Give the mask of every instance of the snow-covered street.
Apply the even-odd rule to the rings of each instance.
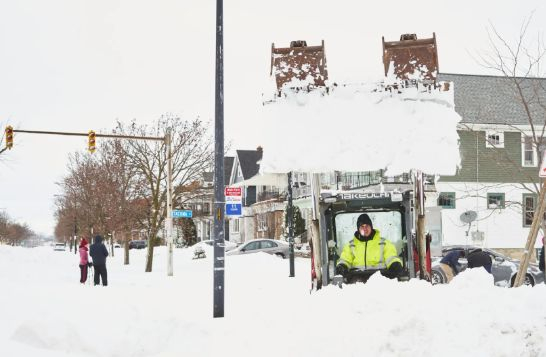
[[[366,284],[346,286],[342,289],[331,286],[310,294],[309,259],[296,258],[296,278],[288,278],[288,261],[262,253],[226,257],[225,319],[212,319],[212,251],[206,259],[192,260],[192,249],[176,249],[174,259],[174,277],[166,277],[166,251],[163,247],[156,249],[153,273],[144,273],[144,250],[131,250],[131,265],[124,266],[121,248],[108,261],[109,287],[79,285],[78,259],[73,253],[53,251],[52,247],[27,248],[0,246],[0,317],[0,356],[219,356],[333,356],[546,356],[546,310],[544,306],[546,289],[544,285],[514,289],[494,287],[490,276],[483,270],[464,271],[450,285],[434,286],[415,280],[402,284],[376,275]]]

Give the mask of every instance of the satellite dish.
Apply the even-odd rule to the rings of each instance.
[[[474,221],[475,221],[477,217],[477,213],[474,211],[465,211],[460,215],[460,219],[463,223],[467,223],[469,224]]]

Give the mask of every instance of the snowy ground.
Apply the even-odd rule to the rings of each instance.
[[[121,249],[108,263],[110,285],[106,288],[79,284],[77,259],[74,253],[53,251],[50,247],[28,249],[0,246],[0,356],[9,356],[270,356],[546,356],[546,289],[544,285],[514,289],[494,287],[490,276],[481,270],[465,271],[449,285],[433,287],[421,281],[398,283],[376,275],[366,284],[348,286],[343,289],[328,287],[318,292],[309,293],[309,259],[296,258],[296,278],[288,278],[288,261],[264,254],[226,257],[225,319],[212,319],[212,259],[191,260],[192,250],[177,248],[174,258],[174,277],[166,277],[166,250],[157,249],[153,273],[144,273],[144,251],[131,251],[131,265],[124,267]]]

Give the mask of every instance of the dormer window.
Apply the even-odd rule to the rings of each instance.
[[[489,148],[504,148],[504,134],[503,132],[495,131],[486,131],[486,147]]]

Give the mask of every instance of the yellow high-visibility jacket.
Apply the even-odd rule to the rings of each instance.
[[[372,239],[367,241],[361,241],[355,237],[347,244],[344,247],[338,264],[344,264],[350,269],[359,269],[363,270],[372,269],[387,269],[395,262],[403,263],[397,254],[396,247],[389,241],[383,238],[381,238],[379,230],[375,229],[375,233]]]

